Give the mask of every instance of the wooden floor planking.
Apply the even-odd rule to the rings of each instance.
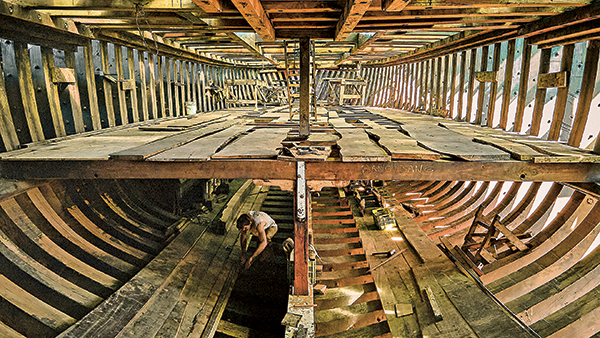
[[[233,121],[225,121],[223,122],[215,123],[195,130],[183,132],[132,148],[118,152],[110,154],[110,159],[121,160],[136,160],[140,161],[164,151],[172,149],[206,136],[228,128],[237,123]]]
[[[155,124],[140,127],[141,130],[154,131],[167,131],[171,130],[176,131],[184,130],[195,126],[213,121],[230,116],[232,114],[227,111],[219,111],[215,112],[201,114],[198,114],[160,122]]]
[[[373,141],[369,137],[367,133],[363,130],[340,129],[339,131],[342,136],[337,145],[340,147],[340,154],[343,162],[386,162],[391,160],[391,156],[389,155]]]
[[[289,130],[286,128],[266,128],[264,129],[257,129],[251,132],[247,135],[241,137],[211,157],[213,159],[229,159],[252,158],[275,158],[279,155],[279,150],[282,146],[281,143],[287,136]]]
[[[400,159],[414,159],[433,160],[437,160],[440,158],[440,154],[423,148],[418,145],[417,141],[401,133],[397,130],[391,129],[372,129],[365,131],[369,134],[374,135],[378,138],[379,145],[386,149],[391,156],[391,158],[395,160]]]
[[[471,138],[461,134],[436,125],[428,124],[412,124],[410,125],[402,125],[400,128],[410,136],[418,141],[420,145],[437,152],[453,156],[470,161],[479,161],[510,160],[510,154],[488,145],[480,144],[473,142]]]

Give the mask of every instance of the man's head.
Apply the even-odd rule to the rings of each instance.
[[[251,226],[252,222],[252,221],[251,217],[247,214],[241,214],[237,220],[237,228],[240,230],[246,230]]]

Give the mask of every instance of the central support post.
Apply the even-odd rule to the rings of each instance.
[[[295,208],[294,247],[294,295],[309,295],[308,265],[308,194],[306,182],[305,162],[297,162],[297,175],[295,191]]]
[[[299,137],[308,137],[310,133],[310,127],[309,123],[310,115],[310,38],[300,38],[300,98],[299,109],[300,113],[299,120]]]

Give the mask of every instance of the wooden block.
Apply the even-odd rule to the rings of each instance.
[[[327,290],[327,286],[322,284],[316,284],[313,288],[315,294],[325,294],[326,290]]]
[[[443,318],[441,310],[438,303],[432,290],[428,285],[427,287],[426,287],[422,290],[424,297],[428,302],[436,322],[443,320]]]
[[[483,71],[481,72],[476,72],[475,75],[475,79],[481,82],[495,82],[497,78],[497,72],[493,71]]]
[[[569,83],[569,71],[563,71],[561,72],[539,74],[537,87],[538,89],[543,88],[560,88],[567,87]]]
[[[302,317],[302,315],[292,313],[288,312],[284,317],[281,323],[283,325],[288,326],[297,327]]]
[[[395,304],[395,307],[396,317],[401,317],[412,314],[413,312],[413,308],[412,304]]]

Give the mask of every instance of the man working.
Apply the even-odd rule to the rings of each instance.
[[[278,229],[277,225],[273,219],[269,215],[264,212],[258,211],[251,211],[247,213],[240,215],[237,221],[237,227],[241,232],[240,237],[240,241],[242,252],[240,260],[245,269],[249,268],[252,263],[264,250],[271,241],[271,238],[274,236]],[[257,236],[259,243],[256,250],[249,259],[246,259],[246,250],[248,238],[248,233]]]

